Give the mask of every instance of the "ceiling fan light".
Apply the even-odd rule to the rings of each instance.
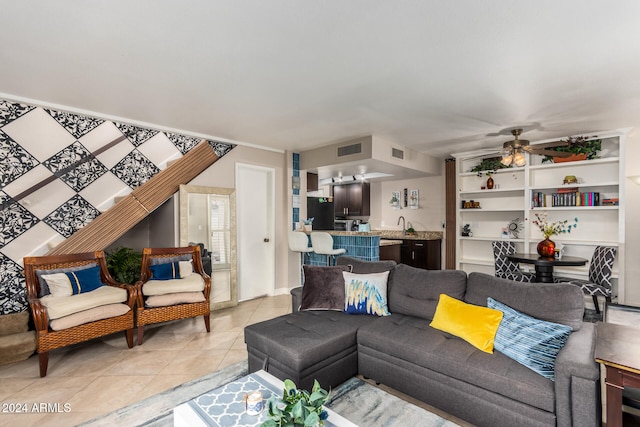
[[[516,166],[520,167],[525,165],[526,164],[526,160],[525,157],[522,152],[517,152],[514,156],[514,161],[516,165]]]
[[[501,162],[504,166],[510,166],[513,160],[513,156],[510,154],[505,154],[507,155],[503,155]]]

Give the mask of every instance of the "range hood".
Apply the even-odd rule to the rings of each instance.
[[[442,161],[438,159],[371,135],[341,142],[305,151],[300,153],[300,169],[318,174],[319,185],[338,184],[356,180],[379,181],[384,181],[414,178],[437,175],[441,174]]]

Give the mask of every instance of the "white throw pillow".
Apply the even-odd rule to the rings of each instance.
[[[190,260],[186,261],[179,261],[179,270],[180,278],[184,278],[192,274],[193,274],[193,260]]]
[[[73,295],[71,283],[68,276],[64,273],[55,273],[53,274],[45,274],[41,275],[48,285],[50,294],[57,297],[69,296]]]

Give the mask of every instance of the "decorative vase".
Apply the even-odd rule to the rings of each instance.
[[[537,251],[540,256],[547,258],[553,258],[554,256],[555,246],[555,242],[554,242],[548,238],[545,238],[545,239],[539,242],[537,246]]]
[[[487,180],[487,189],[493,189],[494,187],[494,181],[492,177],[490,175],[489,178]]]

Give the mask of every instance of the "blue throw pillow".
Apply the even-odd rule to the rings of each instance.
[[[564,325],[537,319],[517,311],[489,297],[487,301],[487,306],[503,312],[503,317],[495,337],[494,349],[498,351],[547,378],[553,381],[555,380],[555,361],[558,354],[565,344],[572,331],[571,327]]]
[[[70,282],[73,295],[92,291],[104,285],[101,280],[100,275],[100,267],[96,266],[91,268],[75,271],[65,273]]]
[[[166,280],[177,279],[181,278],[180,274],[179,265],[179,261],[172,262],[159,264],[148,266],[152,274],[151,280]]]

